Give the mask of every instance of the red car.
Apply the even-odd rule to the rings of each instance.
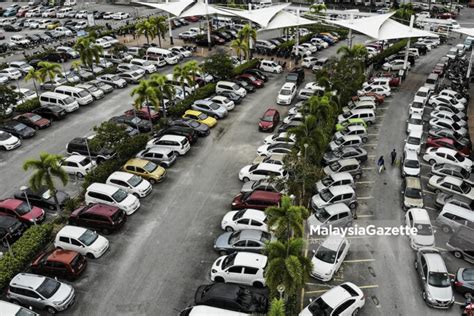
[[[247,208],[260,210],[264,210],[268,207],[273,206],[277,206],[280,202],[282,194],[281,193],[265,191],[257,190],[252,192],[242,193],[234,197],[231,208],[234,210],[247,209]]]
[[[262,88],[264,85],[264,81],[256,78],[256,77],[251,74],[242,74],[238,76],[237,75],[236,79],[245,81],[246,82],[252,85],[256,88]]]
[[[368,92],[360,96],[371,96],[375,98],[375,102],[379,105],[383,103],[384,103],[384,96],[382,95],[377,94],[372,92]],[[359,96],[354,96],[352,98],[353,101],[357,101],[359,100]]]
[[[436,64],[432,72],[435,73],[436,73],[441,76],[444,74],[445,65],[441,63],[437,63],[439,64]]]
[[[381,77],[386,78],[390,78],[389,85],[391,87],[397,87],[400,85],[401,81],[400,82],[400,77],[395,76],[391,73],[377,73],[372,79],[371,77],[371,81],[375,78],[379,78]]]
[[[259,124],[259,131],[268,132],[270,132],[274,131],[280,120],[280,116],[279,111],[273,108],[268,108],[265,112],[262,117],[261,116],[258,126]]]
[[[149,121],[151,116],[151,120],[154,124],[155,123],[160,119],[160,114],[150,106],[149,112],[147,107],[145,106],[144,106],[139,110],[132,109],[124,112],[124,114],[128,116],[132,116],[136,115],[138,118]]]
[[[439,13],[437,16],[437,18],[442,19],[456,19],[457,15],[455,13],[451,12],[445,12],[443,13]]]
[[[215,44],[220,45],[221,45],[225,44],[225,40],[222,38],[216,35],[211,34],[211,42],[212,40]]]
[[[69,224],[88,228],[100,231],[105,234],[108,234],[113,231],[116,231],[123,226],[127,219],[125,212],[117,207],[98,203],[96,204],[93,203],[86,206],[80,207],[72,212],[69,218]]]
[[[14,117],[13,119],[37,130],[39,129],[43,129],[51,126],[51,121],[45,118],[44,118],[37,114],[33,113],[25,113]]]
[[[447,137],[439,138],[428,137],[426,141],[426,147],[436,147],[434,148],[442,147],[449,148],[457,151],[462,154],[467,156],[471,154],[471,148],[467,146],[464,146],[452,139]]]
[[[27,202],[21,200],[15,199],[6,199],[0,201],[0,215],[4,215],[11,216],[16,218],[20,221],[28,225],[32,225],[35,223],[42,223],[45,219],[45,214],[44,210],[38,207],[33,206],[29,207]]]
[[[190,17],[185,17],[184,19],[190,22],[198,22],[200,20],[200,16],[188,16]]]
[[[74,251],[68,250],[57,249],[48,251],[41,254],[35,259],[31,265],[31,269],[33,273],[66,279],[71,281],[77,279],[83,272],[87,266],[87,262],[84,256]]]

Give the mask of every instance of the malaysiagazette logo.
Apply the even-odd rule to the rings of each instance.
[[[331,225],[325,227],[310,225],[310,235],[322,235],[326,236],[333,235],[340,235],[345,237],[358,236],[406,236],[417,235],[418,230],[414,227],[404,226],[401,225],[397,227],[378,227],[374,225],[362,226],[338,227],[334,227]]]

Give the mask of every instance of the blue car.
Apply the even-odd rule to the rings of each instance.
[[[12,8],[13,9],[8,9],[3,13],[3,17],[9,17],[16,16],[17,10]]]

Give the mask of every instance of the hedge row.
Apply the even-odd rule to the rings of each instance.
[[[252,59],[234,68],[233,73],[234,76],[240,75],[241,74],[246,70],[250,69],[255,68],[257,67],[260,61],[257,59]]]
[[[385,59],[386,58],[392,55],[397,53],[406,47],[407,43],[407,42],[406,38],[394,44],[380,53],[376,55],[367,61],[368,64],[374,64],[374,65],[383,63]]]
[[[24,113],[31,112],[35,109],[39,108],[40,107],[40,103],[38,98],[34,98],[36,99],[28,100],[24,101],[24,102],[16,107],[16,111],[20,113]]]
[[[208,83],[202,87],[198,88],[195,93],[189,96],[172,107],[168,109],[167,114],[172,117],[179,117],[183,115],[185,111],[189,109],[192,104],[197,100],[205,99],[211,96],[215,93],[215,89],[216,85],[215,83]]]
[[[47,224],[39,225],[35,225],[27,229],[24,233],[11,247],[11,254],[8,250],[0,259],[0,288],[5,288],[13,277],[24,270],[44,247],[51,241],[53,228],[53,224],[49,223]]]

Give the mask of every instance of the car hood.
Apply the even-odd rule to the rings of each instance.
[[[239,173],[243,175],[243,174],[247,174],[249,173],[249,169],[253,166],[252,165],[248,165],[246,166],[245,166],[241,169]]]
[[[97,239],[89,246],[88,247],[92,250],[96,252],[102,252],[103,249],[109,246],[109,241],[104,237],[100,235],[99,235]]]
[[[430,293],[434,299],[439,300],[446,301],[450,301],[453,297],[453,292],[451,286],[445,287],[435,287],[430,285],[426,285]]]
[[[404,167],[405,174],[408,175],[416,176],[420,174],[420,168],[410,168]]]
[[[138,191],[143,192],[148,190],[151,186],[150,182],[144,179],[143,180],[136,188]]]
[[[0,142],[0,143],[8,145],[11,145],[19,141],[20,140],[16,137],[12,135],[11,134],[11,138],[10,136],[9,138],[5,140]]]
[[[269,145],[262,145],[257,148],[257,153],[260,154],[267,153]]]
[[[215,248],[228,248],[229,246],[229,245],[228,241],[233,232],[228,232],[221,234],[215,241]]]
[[[74,290],[73,287],[67,284],[63,283],[61,283],[61,285],[53,296],[49,298],[50,301],[63,303],[68,300],[70,296],[74,294]]]
[[[326,188],[326,187],[322,182],[321,180],[320,180],[316,182],[316,190],[319,192]]]
[[[329,274],[330,271],[334,268],[334,264],[332,264],[322,261],[317,258],[313,256],[312,261],[313,267],[312,272],[320,275],[324,275]]]
[[[405,205],[411,207],[415,207],[422,208],[424,204],[423,201],[423,199],[411,198],[405,197],[404,202]]]
[[[129,194],[120,204],[125,207],[128,208],[132,207],[137,201],[138,203],[138,198],[133,195]]]
[[[233,221],[233,216],[238,212],[236,211],[231,211],[227,213],[223,216],[222,223],[232,223]]]
[[[429,235],[431,236],[425,235],[414,235],[412,239],[414,243],[418,246],[426,247],[433,246],[435,241],[434,236],[435,235]]]
[[[264,127],[269,127],[273,125],[273,122],[265,121],[260,121],[259,124],[259,126]],[[270,136],[269,136],[270,138],[272,137]],[[266,139],[265,140],[266,142]]]
[[[311,200],[311,203],[314,208],[321,208],[328,204],[323,200],[322,200],[319,194],[315,195],[314,195]]]

